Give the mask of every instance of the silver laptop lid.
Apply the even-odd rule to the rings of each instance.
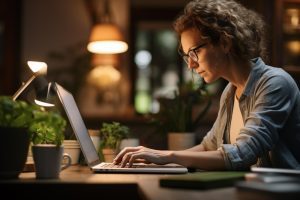
[[[74,98],[73,95],[57,83],[54,83],[54,87],[62,105],[63,106],[68,118],[72,128],[81,147],[81,149],[88,165],[91,167],[100,163],[99,157],[96,150],[94,145],[88,133],[88,131],[85,125],[78,108]]]
[[[61,86],[55,82],[54,87],[59,98],[66,113],[73,130],[80,145],[85,158],[89,167],[95,171],[100,172],[116,172],[147,173],[186,173],[189,171],[184,167],[164,165],[166,166],[154,166],[154,168],[148,168],[150,167],[142,168],[113,168],[110,170],[106,168],[102,169],[96,168],[96,165],[100,164],[101,162],[98,155],[94,145],[88,133],[88,132],[72,94],[66,90]]]

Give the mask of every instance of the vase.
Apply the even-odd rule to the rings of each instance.
[[[18,178],[19,174],[23,171],[26,161],[30,142],[30,138],[27,129],[23,128],[1,127],[0,128],[0,179],[11,179]]]
[[[189,132],[172,132],[168,133],[168,149],[171,150],[182,150],[190,148],[194,146],[195,144],[195,137],[196,139],[195,133]]]

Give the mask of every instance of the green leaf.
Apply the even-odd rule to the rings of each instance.
[[[202,118],[203,118],[209,109],[211,105],[211,100],[210,95],[207,90],[204,82],[196,87],[192,81],[178,86],[178,91],[173,91],[174,96],[173,98],[159,97],[158,100],[160,104],[160,110],[158,114],[152,115],[151,123],[156,122],[159,126],[159,128],[165,130],[165,132],[187,132],[194,131],[200,123]],[[193,116],[193,112],[195,107],[200,105],[204,108],[199,112],[197,116]]]
[[[111,123],[103,123],[99,131],[100,133],[100,137],[101,147],[117,149],[122,139],[128,138],[130,131],[128,127],[119,123],[120,122],[113,122]]]

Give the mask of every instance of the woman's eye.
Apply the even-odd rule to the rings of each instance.
[[[194,50],[195,53],[199,53],[201,49],[201,48]]]

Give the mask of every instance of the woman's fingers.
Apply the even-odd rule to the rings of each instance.
[[[144,147],[140,146],[137,146],[139,147],[126,147],[114,158],[113,163],[115,164],[119,164],[123,159],[124,155],[125,155],[129,152],[134,152],[139,150]]]
[[[128,161],[129,160],[132,153],[130,152],[126,153],[122,158],[122,160],[120,164],[121,167],[125,167]]]
[[[138,160],[144,159],[140,156],[138,156],[142,153],[138,152],[130,152],[126,154],[125,154],[121,163],[121,167],[126,167],[127,163],[128,165],[128,167],[132,167],[133,163],[137,162],[135,161]]]
[[[150,149],[144,148],[137,151],[131,152],[126,153],[123,157],[122,161],[121,162],[121,167],[126,167],[127,163],[128,165],[128,167],[132,167],[133,163],[135,163],[142,160],[146,163],[166,164],[166,163],[162,157],[164,157],[165,154],[162,152],[158,151],[154,151]]]
[[[147,153],[145,153],[141,148],[141,150],[133,152],[129,152],[124,155],[122,160],[121,163],[121,167],[125,167],[128,162],[128,167],[132,167],[133,163],[134,163],[141,160],[146,161],[146,159],[145,158]]]
[[[113,164],[120,164],[121,167],[126,167],[127,163],[128,165],[128,167],[132,167],[133,163],[138,162],[148,163],[165,164],[165,162],[161,158],[165,156],[165,152],[151,149],[143,147],[144,146],[140,146],[138,147],[127,147],[122,150],[116,157],[113,162],[115,163]]]

